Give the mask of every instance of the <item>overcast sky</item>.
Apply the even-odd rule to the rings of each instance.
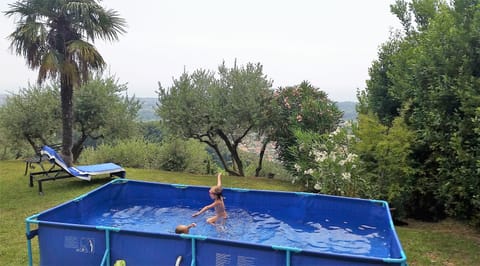
[[[262,64],[266,75],[274,81],[274,87],[296,85],[305,79],[328,94],[330,99],[337,101],[356,101],[356,89],[365,89],[365,82],[368,78],[368,69],[377,56],[379,45],[387,40],[392,30],[401,28],[389,7],[395,0],[236,0],[169,0],[153,1],[105,0],[100,2],[102,6],[116,10],[128,23],[128,33],[120,37],[120,41],[111,43],[99,40],[95,44],[108,64],[109,71],[117,76],[121,83],[128,83],[128,94],[140,97],[155,97],[159,81],[166,88],[185,70],[190,73],[199,68],[214,70],[224,61],[231,68],[235,59],[240,66],[249,62]],[[0,74],[0,94],[16,91],[36,81],[37,72],[29,70],[23,58],[12,54],[9,48],[10,42],[6,37],[15,29],[14,18],[5,17],[3,13],[13,1],[0,0]]]

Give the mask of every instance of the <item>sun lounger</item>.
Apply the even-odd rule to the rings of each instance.
[[[33,187],[33,181],[35,176],[40,175],[44,175],[45,177],[37,179],[40,194],[43,194],[42,182],[52,180],[75,177],[85,180],[91,180],[91,177],[95,175],[110,175],[110,177],[117,176],[124,179],[126,172],[122,167],[113,163],[105,163],[99,164],[68,167],[62,157],[52,148],[48,146],[42,146],[41,155],[46,156],[51,164],[50,168],[46,170],[38,172],[30,173],[30,187]]]
[[[25,170],[24,174],[25,176],[28,174],[29,170],[31,171],[36,168],[36,166],[42,167],[41,168],[44,172],[45,170],[43,163],[47,161],[50,159],[46,156],[48,155],[42,155],[41,152],[42,148],[40,146],[36,151],[35,155],[32,157],[25,159]],[[61,148],[61,144],[55,144],[48,146],[56,150],[60,149]]]

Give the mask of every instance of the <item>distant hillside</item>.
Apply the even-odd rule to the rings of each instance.
[[[7,95],[3,94],[0,94],[0,106],[3,105],[6,99]]]
[[[155,114],[155,110],[157,101],[157,98],[151,97],[139,97],[140,102],[142,103],[142,107],[139,112],[140,120],[145,121],[149,121],[158,120],[158,116]],[[337,102],[337,105],[340,110],[344,112],[343,120],[347,121],[350,120],[356,120],[357,116],[356,109],[355,110],[356,103],[347,101],[345,102]],[[3,94],[0,94],[0,105],[4,104],[7,95]]]
[[[354,102],[351,102],[347,101],[345,102],[338,102],[336,103],[339,109],[344,112],[343,119],[344,121],[355,120],[357,119],[356,104],[358,103]]]
[[[149,121],[158,120],[158,116],[155,113],[157,98],[138,98],[142,104],[142,108],[140,109],[139,114],[140,120],[145,121]]]
[[[139,115],[142,121],[149,121],[158,119],[157,115],[156,115],[154,110],[156,107],[157,98],[138,98],[141,102],[143,106],[139,113]],[[344,112],[343,120],[345,121],[352,120],[357,120],[357,115],[355,107],[356,107],[356,102],[344,101],[346,102],[338,102],[336,103],[339,109]]]

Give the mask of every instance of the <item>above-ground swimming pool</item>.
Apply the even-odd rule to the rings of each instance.
[[[208,187],[177,185],[117,179],[75,199],[26,219],[29,263],[33,264],[30,239],[38,235],[40,255],[40,265],[112,265],[120,261],[128,265],[204,265],[208,266],[303,265],[406,265],[406,258],[393,226],[387,202],[357,199],[306,193],[280,192],[225,188],[223,193],[229,217],[223,225],[213,226],[206,223],[206,218],[214,214],[210,211],[194,219],[191,215],[212,201],[208,195]],[[188,224],[192,222],[198,224],[187,234],[178,235],[173,232],[178,224]],[[32,231],[31,224],[37,224],[37,228]]]

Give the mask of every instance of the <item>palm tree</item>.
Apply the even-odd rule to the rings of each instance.
[[[96,0],[21,0],[9,5],[10,9],[3,13],[9,17],[13,16],[17,17],[16,30],[8,36],[11,41],[11,48],[13,52],[26,58],[27,64],[31,69],[38,69],[38,83],[40,84],[48,78],[60,83],[61,91],[62,123],[62,154],[68,164],[72,164],[72,155],[71,150],[73,143],[73,89],[77,87],[88,80],[91,71],[102,71],[107,65],[92,43],[98,38],[111,41],[118,40],[119,35],[125,33],[126,22],[115,10],[105,9],[99,5]]]

